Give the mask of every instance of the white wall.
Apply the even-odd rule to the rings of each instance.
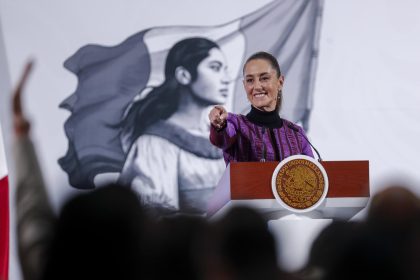
[[[418,14],[420,7],[420,1],[382,1],[378,0],[334,1],[325,2],[324,15],[320,46],[320,56],[310,134],[325,159],[336,160],[347,160],[366,159],[370,160],[371,189],[374,193],[386,178],[398,176],[401,180],[416,181],[420,178],[418,158],[420,153],[418,146],[420,138],[420,80],[417,73],[420,62],[420,18]],[[416,191],[420,195],[420,183]]]

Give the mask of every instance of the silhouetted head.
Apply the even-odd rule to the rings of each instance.
[[[266,221],[253,209],[242,207],[238,207],[231,210],[220,220],[211,225],[207,233],[207,237],[202,251],[204,256],[202,266],[205,275],[210,275],[205,279],[216,279],[222,276],[231,279],[278,279],[280,272],[277,266],[276,248],[274,239],[268,228]]]
[[[202,232],[205,222],[204,218],[199,217],[185,216],[180,215],[173,217],[164,217],[158,222],[154,236],[154,254],[153,252],[154,266],[153,271],[154,279],[169,279],[174,277],[175,274],[177,279],[200,279],[196,269],[195,258],[198,254],[204,254],[200,251],[195,253],[196,248],[195,246],[198,237]]]
[[[116,185],[101,188],[86,194],[76,196],[68,201],[64,206],[59,217],[54,239],[52,244],[50,260],[48,261],[45,279],[140,279],[144,262],[143,249],[146,221],[138,197],[128,188]]]
[[[389,227],[398,227],[417,219],[420,213],[420,203],[419,198],[404,186],[393,186],[387,187],[387,188],[377,194],[372,198],[368,214],[368,222],[379,225],[389,225]]]

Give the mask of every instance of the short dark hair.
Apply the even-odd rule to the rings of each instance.
[[[277,78],[281,76],[281,72],[279,64],[276,58],[271,54],[267,52],[261,51],[253,54],[247,59],[243,67],[243,75],[245,72],[245,68],[249,61],[258,59],[262,59],[268,61],[275,70],[277,74]]]
[[[175,74],[177,66],[182,66],[189,71],[192,77],[192,81],[196,80],[198,75],[197,70],[198,66],[202,60],[208,57],[211,49],[215,48],[220,49],[219,45],[213,41],[206,38],[198,37],[192,37],[180,41],[175,44],[170,50],[167,56],[165,66],[165,79],[168,80],[174,79]],[[170,94],[174,94],[171,91]]]

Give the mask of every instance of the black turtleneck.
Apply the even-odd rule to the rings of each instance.
[[[259,126],[262,126],[268,128],[278,128],[282,127],[283,123],[283,122],[278,113],[276,110],[268,112],[263,111],[259,110],[252,106],[251,105],[251,110],[246,116],[247,119],[251,122]]]
[[[264,137],[264,133],[267,128],[269,132],[269,139],[272,145],[273,145],[273,149],[275,153],[275,160],[280,160],[280,152],[277,143],[275,135],[273,129],[282,127],[283,123],[282,119],[281,119],[276,110],[268,112],[263,111],[259,110],[252,106],[251,105],[251,110],[246,116],[247,119],[254,124],[262,127],[262,137]],[[264,159],[267,155],[263,155]],[[263,153],[264,153],[265,147]]]

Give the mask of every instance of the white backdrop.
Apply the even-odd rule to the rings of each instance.
[[[323,158],[330,160],[343,160],[368,159],[370,163],[371,185],[372,191],[377,191],[384,179],[395,176],[412,184],[420,177],[418,159],[420,152],[418,145],[420,138],[420,81],[417,68],[420,63],[420,19],[416,11],[420,11],[420,1],[371,1],[326,1],[321,36],[320,54],[310,135],[323,154]],[[420,192],[420,184],[416,191]]]
[[[396,176],[413,184],[418,180],[420,128],[420,80],[418,76],[418,68],[420,64],[420,2],[415,0],[394,1],[372,0],[335,1],[325,0],[320,41],[320,53],[314,93],[314,102],[308,135],[325,160],[370,160],[371,193],[378,190],[386,178]],[[66,153],[67,143],[62,126],[69,113],[58,108],[58,104],[76,88],[76,77],[62,67],[63,60],[87,43],[95,43],[103,45],[115,45],[134,33],[149,27],[165,25],[214,25],[224,23],[253,11],[269,2],[260,0],[234,1],[227,3],[223,0],[205,1],[180,0],[176,1],[107,1],[106,5],[101,1],[46,1],[0,0],[0,17],[10,79],[13,84],[17,79],[27,57],[36,57],[37,65],[26,91],[25,104],[33,123],[33,135],[36,142],[54,206],[58,207],[67,193],[74,190],[63,185],[67,180],[66,174],[57,166],[57,159]],[[4,93],[0,98],[3,133],[6,137],[10,134]],[[19,279],[19,274],[12,242],[12,257],[10,267],[10,279]],[[7,85],[3,84],[2,89],[7,91]],[[2,69],[7,62],[1,61]],[[49,141],[40,141],[47,136]]]

